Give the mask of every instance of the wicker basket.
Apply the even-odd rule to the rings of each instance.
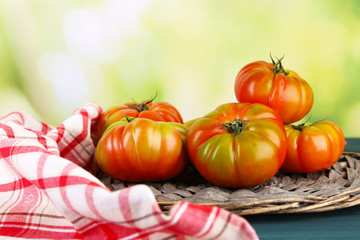
[[[170,181],[162,182],[146,183],[153,192],[159,204],[163,211],[168,211],[175,202],[183,200],[199,204],[213,206],[217,206],[239,215],[270,214],[315,212],[331,211],[337,209],[345,208],[360,204],[360,153],[355,153],[345,152],[335,164],[330,168],[324,171],[308,174],[291,174],[280,171],[272,178],[266,182],[253,188],[229,189],[216,186],[208,182],[201,177],[194,168],[190,167],[179,176]],[[112,179],[103,173],[99,173],[98,178],[113,191],[126,187],[131,186],[138,183],[126,183]]]

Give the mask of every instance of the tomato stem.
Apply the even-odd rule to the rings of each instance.
[[[248,122],[248,120],[236,119],[232,122],[230,122],[221,124],[221,126],[223,126],[225,127],[224,131],[227,131],[235,136],[236,135],[243,135],[245,130],[246,122]]]
[[[296,130],[302,131],[302,130],[309,121],[310,121],[311,117],[310,115],[305,121],[305,122],[302,123],[297,125],[290,124],[290,128],[291,127]],[[310,125],[312,124],[309,124],[306,126]]]
[[[155,96],[144,102],[146,103],[144,104],[148,104],[154,101],[157,96],[158,92],[156,90]]]
[[[309,121],[311,117],[311,115],[305,122],[297,125],[291,125],[293,124],[289,125],[294,129],[297,130],[302,131],[304,127],[312,125],[326,120],[327,118],[328,120],[328,117],[321,120],[319,120],[310,124],[307,124]]]
[[[136,117],[130,117],[125,115],[125,117],[128,123],[132,122],[135,118]]]
[[[146,100],[140,103],[129,104],[128,106],[130,109],[134,109],[138,111],[139,112],[140,112],[144,111],[149,110],[148,104],[154,101],[157,96],[157,91],[154,97],[153,97],[148,100]]]
[[[286,72],[282,64],[282,62],[281,62],[284,57],[284,56],[279,59],[277,57],[275,58],[279,61],[275,62],[271,54],[270,52],[270,57],[272,62],[274,66],[273,71],[275,75],[278,73],[283,73],[286,77],[289,73],[290,72]]]
[[[301,123],[303,124],[294,125],[290,124],[290,128],[291,127],[296,130],[301,131],[302,131],[305,126],[305,123]]]

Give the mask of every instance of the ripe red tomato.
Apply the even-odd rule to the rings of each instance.
[[[213,183],[220,186],[236,188],[241,187],[248,187],[255,186],[266,181],[275,175],[284,161],[286,150],[286,144],[287,140],[285,130],[280,116],[272,109],[262,104],[252,103],[228,103],[220,106],[205,116],[194,121],[189,128],[187,139],[187,148],[190,159],[198,171],[204,178]]]
[[[345,143],[343,132],[336,124],[328,121],[324,121],[305,126],[305,124],[301,124],[296,126],[285,126],[288,138],[288,147],[286,157],[281,169],[288,172],[309,173],[325,170],[334,164],[339,158],[344,151]]]
[[[176,122],[183,123],[183,120],[178,110],[172,105],[166,102],[153,102],[154,98],[149,100],[146,100],[139,103],[128,103],[110,108],[104,112],[102,114],[98,122],[97,128],[98,132],[98,137],[100,138],[104,131],[112,124],[122,119],[126,116],[131,117],[141,118],[145,118],[150,119],[155,121]]]
[[[312,107],[313,103],[313,92],[309,84],[293,71],[284,69],[280,59],[276,64],[273,59],[271,64],[263,61],[255,61],[243,67],[236,76],[235,83],[235,93],[236,97],[239,102],[252,102],[261,103],[269,106],[279,113],[283,120],[284,124],[289,124],[298,121],[308,114]]]
[[[187,129],[183,124],[172,122],[157,122],[149,119],[139,118],[129,122],[125,119],[117,122],[108,128],[98,143],[96,150],[96,159],[101,169],[105,173],[113,178],[123,181],[139,182],[146,181],[155,181],[169,179],[176,176],[184,169],[187,164],[188,160],[186,149],[186,139]]]

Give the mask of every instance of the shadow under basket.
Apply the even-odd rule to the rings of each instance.
[[[174,179],[160,182],[151,182],[141,183],[148,185],[153,192],[162,210],[166,212],[170,209],[172,205],[179,201],[187,201],[198,204],[212,206],[216,206],[242,216],[246,215],[265,214],[304,213],[330,211],[349,207],[360,204],[360,153],[345,152],[333,166],[326,170],[319,172],[307,174],[296,174],[279,171],[276,175],[266,182],[255,187],[250,188],[230,189],[216,186],[203,179],[194,168],[190,166],[181,174]],[[123,182],[113,179],[100,171],[97,176],[110,190],[115,191],[127,187],[140,183]]]

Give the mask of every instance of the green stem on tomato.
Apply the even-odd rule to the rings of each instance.
[[[305,128],[305,123],[303,123],[296,125],[290,124],[290,128],[291,127],[296,130],[300,131],[304,130],[302,129]]]
[[[127,122],[129,123],[133,121],[133,120],[137,118],[135,117],[130,117],[125,115],[124,117],[125,117]]]
[[[128,106],[130,109],[134,109],[138,111],[139,112],[140,112],[144,111],[149,110],[148,104],[154,101],[157,96],[157,91],[155,95],[155,96],[151,98],[148,100],[144,101],[140,103],[136,103],[136,102],[133,104],[128,105]]]
[[[230,133],[235,136],[236,135],[243,135],[245,130],[246,122],[250,121],[249,120],[235,119],[234,121],[226,123],[221,124],[221,126],[224,126],[226,131]]]
[[[302,131],[303,129],[304,128],[308,126],[310,126],[314,124],[322,122],[328,119],[330,117],[327,117],[323,119],[316,121],[312,123],[307,124],[309,121],[311,117],[311,115],[305,122],[297,125],[290,124],[290,128],[291,127],[296,130]]]
[[[272,69],[275,75],[278,73],[283,73],[286,77],[289,73],[290,72],[286,72],[282,64],[282,62],[281,62],[284,57],[284,56],[279,59],[277,58],[278,61],[276,63],[272,57],[272,56],[270,53],[270,57],[274,66],[274,68]]]

